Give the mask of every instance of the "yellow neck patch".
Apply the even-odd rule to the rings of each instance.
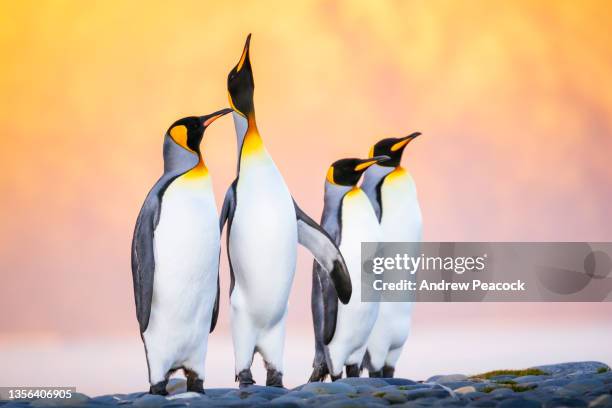
[[[351,198],[357,195],[361,192],[361,189],[359,187],[355,186],[353,186],[353,188],[349,191],[346,194],[347,197]]]
[[[208,170],[206,166],[202,157],[200,155],[200,159],[197,165],[183,175],[183,178],[187,180],[195,180],[203,178],[208,176]]]
[[[243,142],[241,153],[241,157],[248,157],[259,154],[264,150],[263,142],[259,133],[257,127],[255,120],[254,114],[250,114],[248,117],[248,125],[246,133]]]
[[[385,179],[385,181],[390,182],[404,178],[408,173],[407,170],[400,166],[398,166],[390,173],[389,173]]]

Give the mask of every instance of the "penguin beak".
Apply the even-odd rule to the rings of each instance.
[[[243,51],[243,52],[239,61],[239,62],[236,67],[236,71],[237,73],[241,71],[244,65],[245,61],[249,61],[250,64],[250,57],[249,53],[250,47],[251,34],[248,34]]]
[[[355,171],[360,172],[360,171],[364,171],[371,166],[377,163],[383,162],[389,160],[390,158],[389,156],[381,155],[382,156],[377,156],[367,159],[359,161],[361,162],[355,167]]]
[[[421,135],[421,133],[419,132],[415,132],[405,137],[400,139],[400,141],[396,143],[391,147],[391,151],[394,152],[399,150],[403,148],[412,141],[412,140]]]
[[[218,111],[211,114],[200,117],[200,119],[202,122],[205,128],[207,127],[219,118],[227,114],[228,113],[232,112],[232,109],[227,108]]]

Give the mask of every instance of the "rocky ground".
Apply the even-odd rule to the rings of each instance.
[[[420,382],[400,378],[388,379],[354,378],[343,379],[333,383],[310,383],[291,389],[281,389],[255,385],[241,390],[228,388],[206,389],[206,395],[185,392],[185,383],[181,380],[173,380],[169,386],[170,396],[166,397],[149,395],[143,392],[89,397],[78,393],[70,400],[0,401],[0,407],[73,406],[102,407],[107,406],[158,407],[286,407],[324,407],[335,408],[380,406],[393,405],[399,407],[497,407],[501,408],[598,407],[612,407],[612,373],[606,364],[594,362],[576,362],[535,367],[524,370],[502,370],[471,376],[457,374],[435,376]]]

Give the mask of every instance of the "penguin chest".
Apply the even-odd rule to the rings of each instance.
[[[202,335],[208,332],[213,306],[216,296],[220,243],[217,211],[209,177],[191,181],[183,176],[172,182],[163,195],[158,225],[154,235],[155,269],[151,319],[148,330],[164,332],[179,336],[182,331],[187,338],[194,338],[193,330],[202,331]]]
[[[385,179],[381,187],[381,200],[382,208],[381,227],[383,236],[382,240],[390,242],[420,242],[422,234],[422,217],[417,195],[415,183],[409,173],[402,169],[390,173]]]
[[[375,213],[367,197],[361,189],[355,188],[344,196],[341,209],[341,235],[340,250],[345,260],[350,275],[353,288],[353,295],[347,305],[339,303],[336,331],[330,347],[344,350],[348,355],[365,346],[367,340],[376,320],[379,304],[375,302],[361,302],[361,242],[378,242],[380,238],[380,227]]]
[[[235,277],[235,286],[232,296],[232,304],[237,305],[241,303],[248,306],[253,313],[266,315],[284,312],[294,274],[297,250],[297,228],[294,204],[285,182],[271,159],[242,163],[236,190],[236,207],[231,226],[229,241],[230,259]]]

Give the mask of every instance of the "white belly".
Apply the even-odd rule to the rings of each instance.
[[[345,197],[342,204],[342,225],[340,249],[347,265],[353,288],[353,295],[347,305],[339,303],[336,331],[330,344],[330,348],[337,347],[345,348],[349,354],[362,347],[366,344],[371,330],[376,320],[379,304],[378,302],[361,302],[361,243],[381,241],[380,228],[374,211],[366,195],[359,189],[348,193]]]
[[[231,297],[232,308],[249,314],[253,323],[260,328],[273,326],[285,315],[289,293],[294,278],[297,250],[297,227],[295,210],[292,198],[282,176],[269,156],[241,164],[239,180],[237,185],[236,200],[237,204],[232,222],[229,243],[229,252],[235,278],[235,285]]]
[[[381,241],[392,242],[415,242],[410,251],[414,257],[419,255],[419,243],[422,238],[422,217],[414,181],[408,172],[402,170],[393,173],[386,179],[381,189],[381,200],[383,209],[381,223],[382,237]],[[411,302],[381,302],[379,316],[372,334],[372,341],[381,341],[392,348],[400,347],[406,340],[410,331],[411,314],[413,306]],[[395,254],[383,254],[383,256],[392,256]]]
[[[180,178],[171,183],[163,197],[159,221],[154,238],[155,262],[154,288],[150,321],[144,336],[148,348],[159,350],[176,365],[189,357],[197,347],[201,347],[208,335],[217,288],[220,242],[217,211],[209,177],[205,176],[195,180],[185,180]]]
[[[416,188],[411,176],[405,171],[395,176],[395,172],[390,174],[385,181],[381,189],[382,215],[381,223],[382,235],[382,241],[391,242],[420,242],[422,237],[422,217],[417,195]]]

